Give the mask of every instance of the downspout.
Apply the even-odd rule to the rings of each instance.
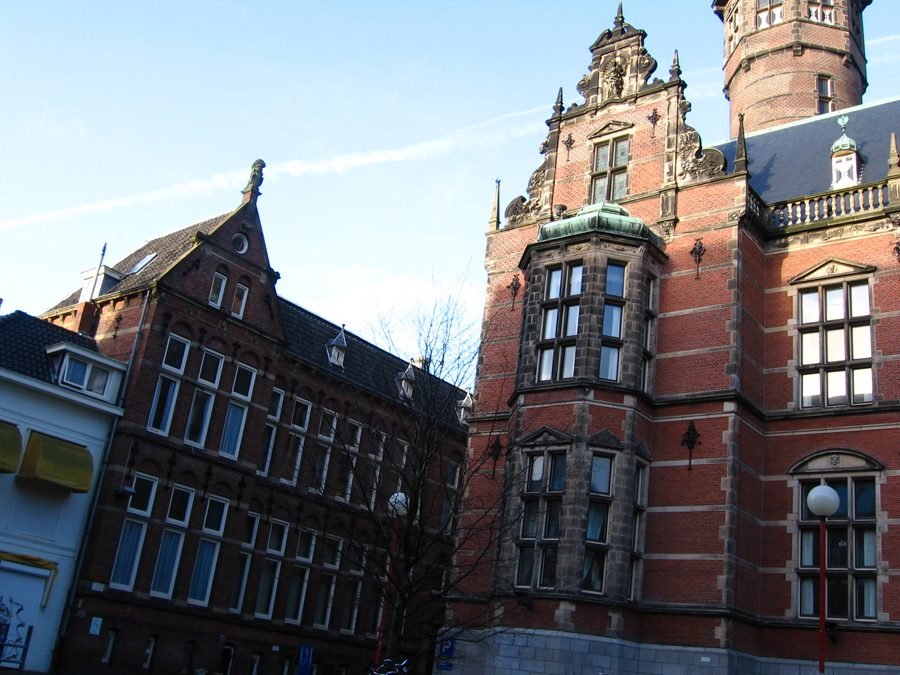
[[[73,608],[74,598],[84,559],[86,547],[90,536],[101,487],[108,465],[111,448],[119,420],[119,416],[114,416],[110,424],[110,431],[104,450],[100,468],[92,497],[84,532],[80,542],[66,604],[53,654],[51,671],[57,671],[61,640],[65,636],[68,622]],[[117,403],[118,408],[123,406],[128,383],[133,368],[136,352],[142,336],[151,291],[148,289],[145,294],[140,321],[134,343],[123,379]]]

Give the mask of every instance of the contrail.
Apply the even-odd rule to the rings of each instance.
[[[323,160],[294,160],[271,165],[266,168],[266,177],[276,179],[284,175],[293,176],[341,172],[373,164],[433,158],[445,155],[455,151],[505,143],[539,131],[542,125],[536,121],[494,130],[489,128],[498,123],[548,110],[546,105],[528,110],[509,114],[456,130],[438,138],[396,149],[347,154]],[[143,193],[1,222],[0,230],[25,225],[42,223],[95,212],[127,207],[141,203],[149,204],[157,201],[188,197],[223,189],[239,189],[247,178],[247,169],[214,175],[207,179],[184,182],[169,187]]]
[[[866,46],[883,43],[885,42],[894,41],[900,39],[900,35],[891,35],[893,36],[888,36],[871,40],[866,40]]]

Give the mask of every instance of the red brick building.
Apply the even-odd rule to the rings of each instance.
[[[100,475],[99,498],[64,624],[56,661],[62,673],[288,674],[297,672],[301,645],[310,673],[326,675],[366,672],[374,663],[378,632],[387,625],[386,653],[420,657],[416,672],[426,672],[444,607],[437,604],[406,603],[406,624],[392,622],[385,595],[386,579],[399,589],[398,562],[387,556],[395,526],[405,541],[428,526],[433,559],[450,526],[440,518],[446,475],[462,462],[466,430],[457,417],[457,404],[466,393],[279,297],[274,287],[280,275],[270,267],[257,206],[264,163],[256,162],[241,205],[234,211],[151,240],[116,265],[86,272],[85,285],[42,317],[93,336],[101,353],[127,363],[123,418],[116,429]],[[387,500],[400,491],[410,499],[408,516],[395,524]],[[407,570],[406,584],[416,583],[415,570]]]
[[[471,499],[505,489],[495,561],[470,582],[448,616],[450,631],[489,606],[496,626],[444,651],[444,662],[473,675],[507,672],[744,674],[798,672],[818,658],[818,521],[803,504],[810,488],[823,482],[837,489],[842,504],[827,528],[828,673],[855,673],[858,664],[874,664],[868,672],[895,672],[900,666],[900,486],[900,340],[900,161],[893,132],[900,131],[900,99],[862,106],[866,79],[861,13],[871,0],[715,0],[713,7],[725,26],[725,79],[735,139],[707,148],[693,128],[677,54],[667,74],[654,78],[657,63],[644,47],[645,34],[618,17],[593,45],[590,72],[576,85],[585,102],[563,109],[561,91],[527,196],[512,201],[501,224],[496,204],[487,237],[488,288],[475,412],[470,418],[469,457],[495,452],[505,483],[486,472],[470,488]]]

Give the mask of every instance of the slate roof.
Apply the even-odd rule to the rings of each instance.
[[[229,218],[234,212],[232,211],[148,241],[112,267],[119,272],[127,275],[117,284],[108,290],[104,295],[123,292],[144,286],[157,279],[175,263],[197,245],[193,240],[193,236],[197,231],[208,235]],[[54,311],[77,304],[81,292],[80,288],[46,311]],[[135,274],[127,274],[138,263],[152,253],[157,256]]]
[[[837,119],[843,115],[848,116],[847,135],[856,141],[864,164],[861,183],[869,183],[884,180],[887,174],[891,132],[900,133],[900,97],[880,102],[858,106],[801,121],[748,134],[746,138],[751,186],[764,201],[769,204],[831,191],[831,145],[842,135]],[[712,145],[722,151],[732,167],[734,162],[736,138]]]
[[[0,317],[0,367],[30,377],[47,382],[53,382],[50,360],[46,352],[46,347],[63,342],[70,343],[97,353],[95,340],[37,318],[20,311],[16,312]]]
[[[289,301],[279,298],[280,307],[286,336],[289,346],[286,351],[294,357],[395,402],[407,403],[400,396],[396,378],[411,365],[402,359],[345,330],[344,334],[347,345],[342,368],[330,365],[326,348],[327,343],[335,338],[341,331],[340,327]],[[456,413],[456,403],[466,397],[466,392],[434,376],[428,376],[427,383],[435,387],[428,401],[418,400],[416,395],[422,392],[424,383],[419,375],[424,372],[417,370],[413,401],[419,407],[441,407],[440,414],[445,421],[455,426],[460,426]]]

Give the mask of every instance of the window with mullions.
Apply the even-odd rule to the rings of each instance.
[[[599,375],[600,379],[616,381],[619,379],[619,366],[621,350],[624,343],[623,338],[623,319],[625,308],[625,265],[610,262],[607,267],[606,281],[604,291],[604,299],[601,354],[601,359]]]
[[[776,25],[783,22],[783,0],[756,0],[757,4],[757,28],[761,29]]]
[[[811,618],[819,616],[819,579],[818,572],[820,565],[819,519],[808,510],[806,500],[810,490],[823,482],[836,490],[840,498],[839,510],[826,520],[826,616],[831,619],[865,621],[877,620],[878,581],[877,576],[878,549],[877,528],[877,484],[874,476],[859,477],[839,477],[800,482],[801,511],[799,544],[800,580],[799,615]]]
[[[825,23],[830,25],[834,25],[835,19],[835,10],[833,6],[833,0],[808,0],[808,10],[807,17],[810,21]]]
[[[872,403],[874,399],[874,383],[871,359],[873,354],[869,284],[864,282],[848,282],[799,291],[800,332],[799,337],[800,356],[799,362],[801,397],[801,407],[808,408]]]
[[[566,478],[566,453],[550,451],[526,455],[527,470],[522,500],[522,522],[520,534],[519,559],[516,582],[517,586],[555,587],[556,583],[556,566],[562,519],[562,501]]]
[[[646,392],[651,391],[653,365],[655,354],[657,315],[656,305],[658,292],[658,279],[654,277],[646,277],[646,301],[642,340],[642,354],[641,389]]]
[[[831,77],[825,76],[817,76],[817,97],[818,95],[817,110],[817,114],[826,114],[835,110],[834,92],[833,81]]]
[[[541,318],[540,339],[537,352],[537,381],[541,382],[575,377],[576,340],[578,333],[580,310],[579,302],[582,291],[583,266],[578,262],[564,267],[546,270],[546,298],[541,310]]]
[[[611,481],[613,457],[602,454],[594,454],[592,458],[587,525],[585,533],[585,552],[582,582],[582,590],[590,592],[602,593],[604,589],[604,575],[608,549],[608,521],[611,498]]]
[[[647,483],[648,466],[638,463],[635,470],[635,476],[632,524],[629,569],[629,576],[628,599],[635,599],[637,582],[644,548],[645,516],[647,501]]]
[[[625,198],[628,192],[628,162],[630,155],[630,138],[627,137],[601,143],[595,146],[592,181],[592,203],[598,203],[606,201],[614,202]]]

